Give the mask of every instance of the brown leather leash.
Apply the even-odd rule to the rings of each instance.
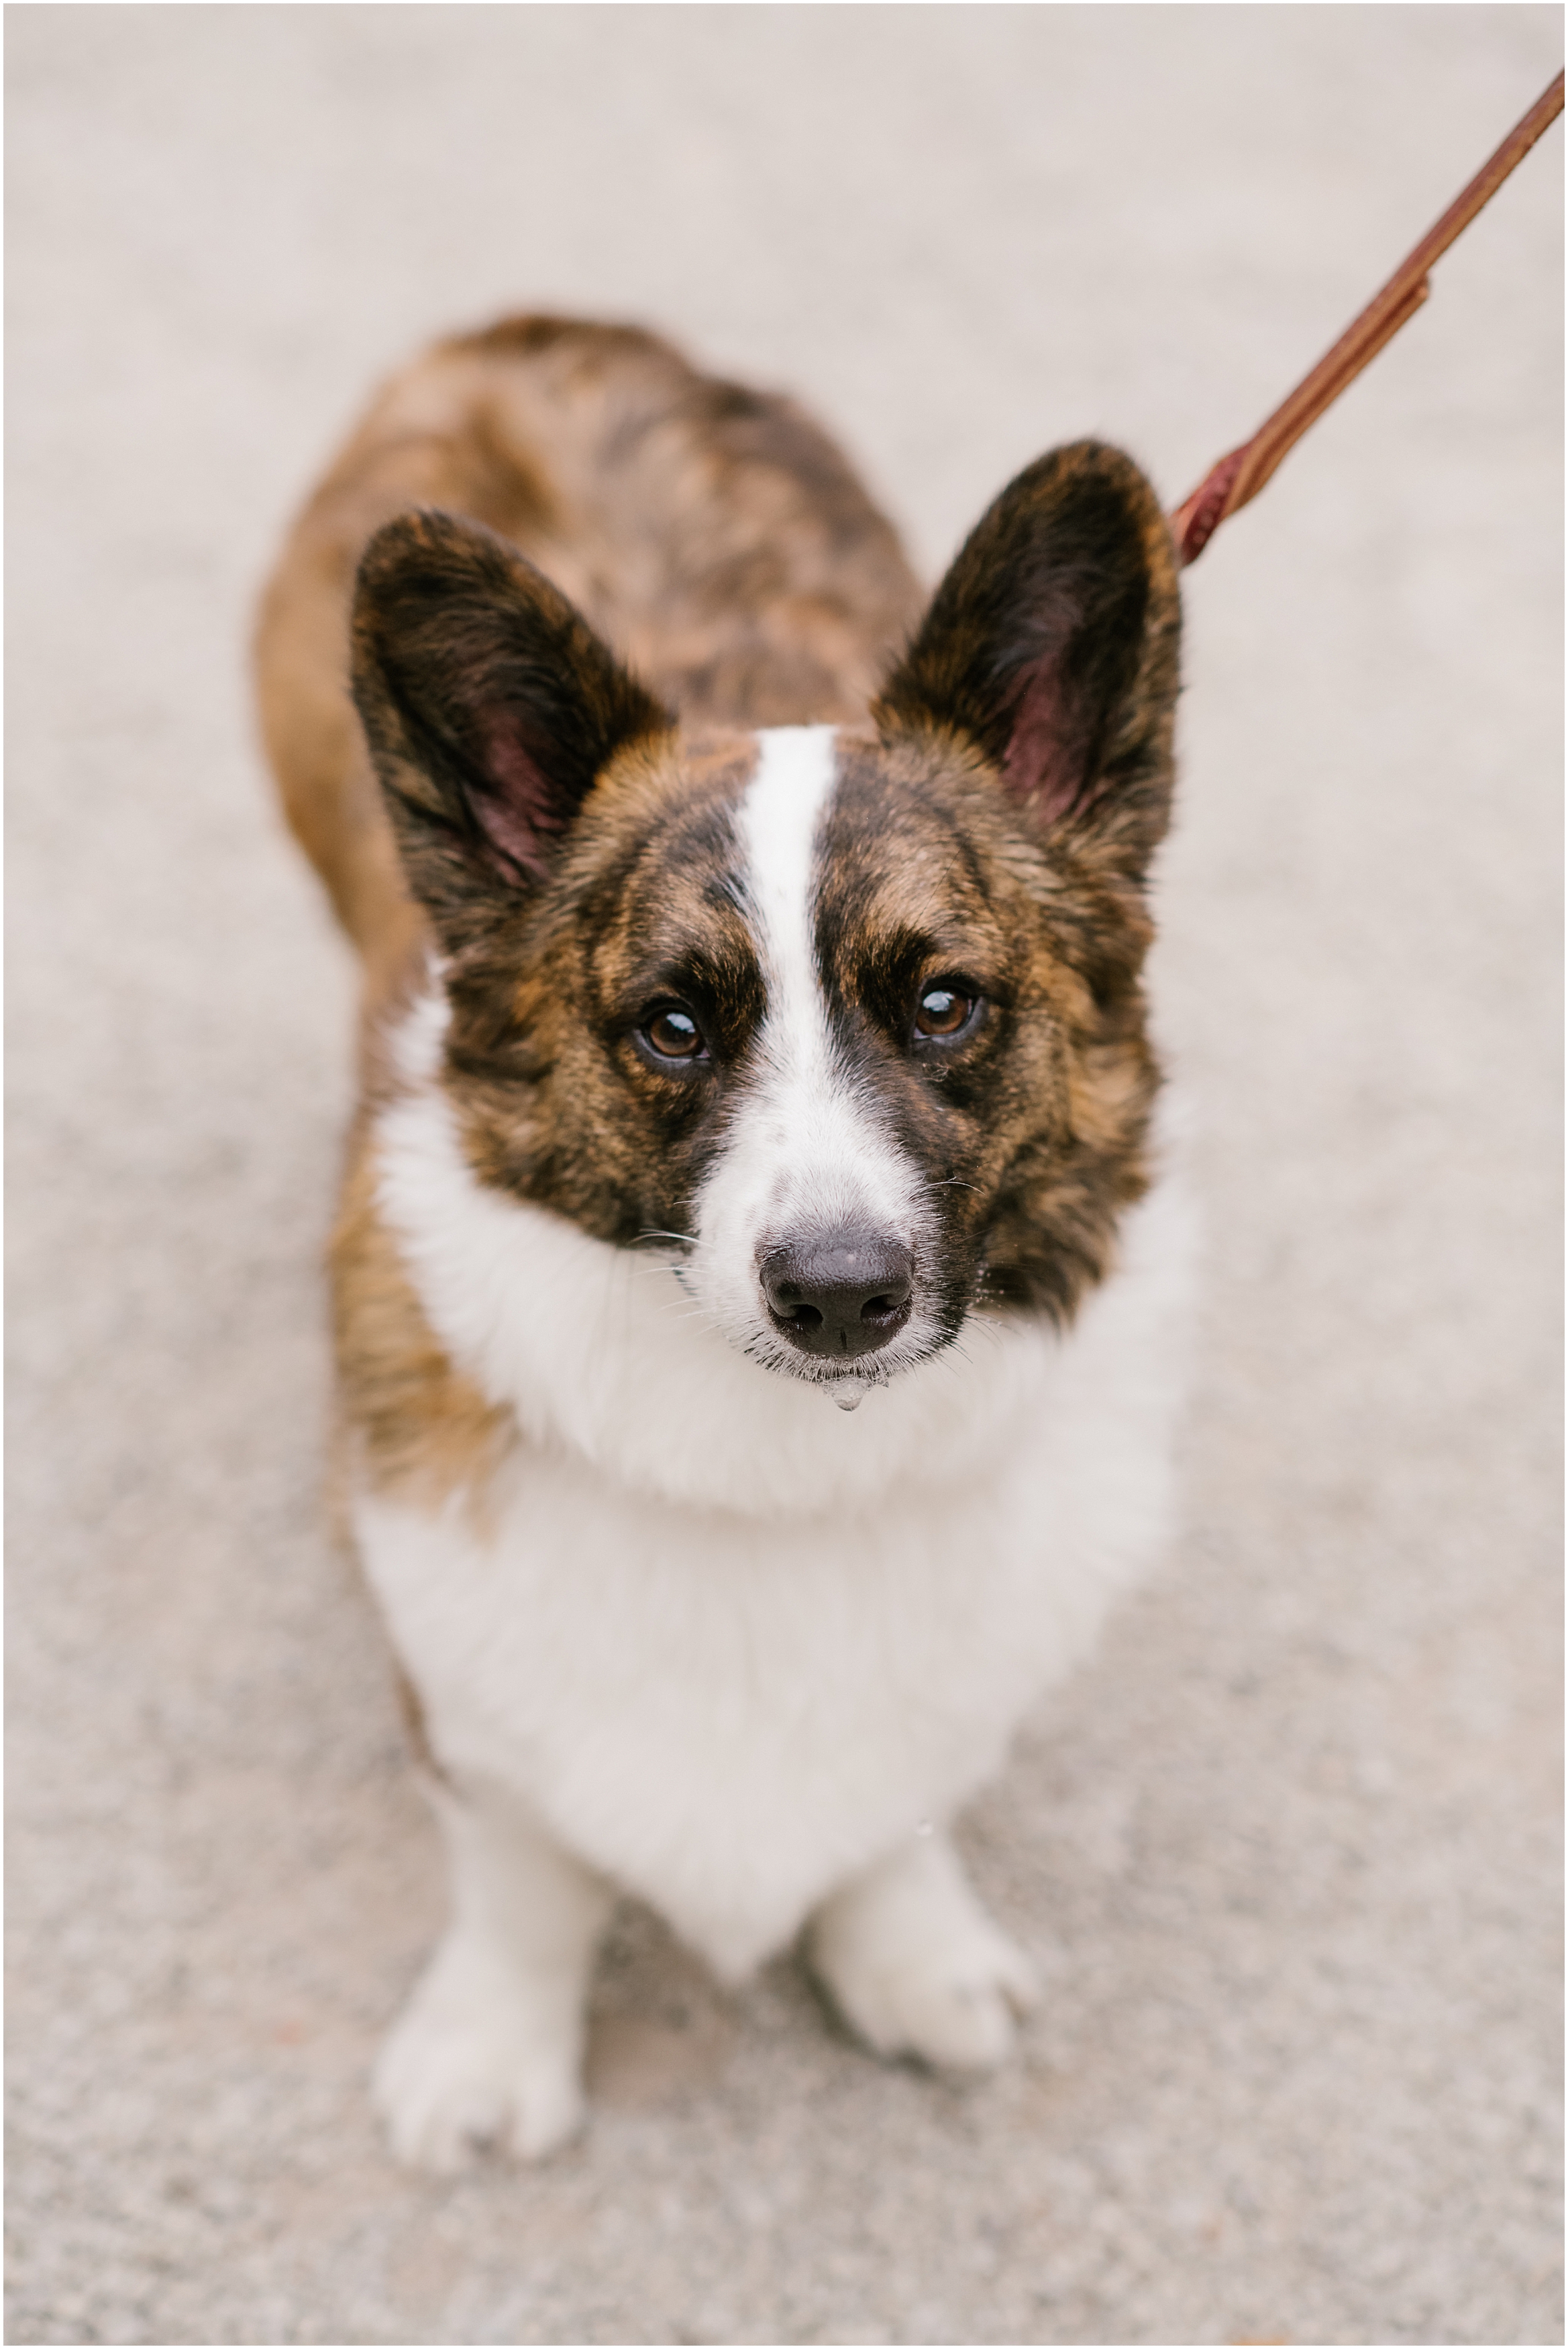
[[[1564,107],[1564,75],[1561,73],[1342,336],[1248,441],[1223,456],[1170,520],[1182,565],[1194,562],[1219,525],[1258,494],[1295,444],[1419,308],[1429,294],[1429,272],[1511,172]]]

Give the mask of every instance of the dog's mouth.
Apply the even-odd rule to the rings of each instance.
[[[926,1363],[953,1340],[961,1318],[933,1313],[920,1298],[907,1298],[874,1314],[860,1327],[874,1333],[871,1341],[828,1350],[822,1342],[832,1328],[825,1316],[820,1326],[779,1313],[759,1296],[755,1309],[740,1323],[715,1314],[711,1327],[752,1364],[774,1377],[817,1391],[846,1411],[854,1411],[868,1394]]]
[[[926,1363],[947,1345],[954,1332],[932,1316],[917,1299],[905,1299],[892,1311],[880,1317],[876,1341],[857,1350],[829,1352],[803,1346],[789,1325],[770,1310],[739,1343],[748,1359],[774,1375],[813,1389],[846,1411],[854,1411],[866,1397]]]
[[[809,1363],[763,1341],[751,1343],[744,1349],[749,1358],[775,1376],[810,1388],[851,1413],[873,1391],[889,1387],[893,1380],[927,1359],[930,1349],[924,1347],[892,1361],[861,1359],[841,1369],[826,1363]]]
[[[888,1384],[888,1375],[846,1372],[824,1383],[824,1391],[842,1412],[853,1413],[873,1388]]]

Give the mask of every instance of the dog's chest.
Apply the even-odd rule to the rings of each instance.
[[[1054,1661],[1071,1662],[1094,1598],[1078,1577],[1043,1586],[1030,1535],[1032,1481],[1020,1468],[934,1507],[885,1507],[876,1522],[807,1518],[781,1524],[662,1506],[616,1490],[583,1465],[533,1454],[514,1466],[506,1500],[489,1533],[377,1503],[361,1505],[358,1527],[367,1569],[418,1678],[436,1752],[450,1767],[516,1786],[571,1847],[656,1905],[725,1971],[739,1971],[785,1937],[829,1884],[931,1815],[944,1815],[993,1769],[1018,1709]]]
[[[913,1460],[872,1497],[843,1491],[819,1511],[752,1513],[638,1492],[562,1442],[544,1441],[516,1454],[490,1495],[485,1525],[457,1503],[437,1516],[366,1496],[356,1511],[362,1554],[446,1766],[513,1786],[571,1848],[654,1904],[724,1972],[738,1973],[787,1940],[826,1890],[928,1818],[945,1816],[990,1774],[1028,1702],[1081,1658],[1110,1602],[1162,1532],[1171,1377],[1165,1339],[1183,1254],[1171,1202],[1153,1199],[1133,1218],[1127,1265],[1060,1343],[1034,1330],[992,1344],[1015,1347],[1000,1437],[947,1485],[917,1476]],[[810,1396],[823,1457],[909,1407],[897,1388],[870,1395],[852,1420]],[[745,1463],[730,1459],[727,1481],[743,1489]],[[779,1382],[736,1364],[766,1395]]]

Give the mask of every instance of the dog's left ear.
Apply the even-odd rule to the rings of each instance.
[[[999,496],[966,540],[872,713],[885,739],[932,726],[966,737],[999,770],[1004,787],[1039,826],[1089,841],[1130,878],[1140,879],[1169,820],[1174,705],[1178,689],[1180,606],[1174,544],[1155,492],[1132,460],[1102,443],[1085,441],[1050,452],[1026,470]]]

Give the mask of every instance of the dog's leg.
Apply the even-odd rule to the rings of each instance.
[[[398,2157],[438,2171],[458,2169],[483,2145],[499,2145],[527,2158],[541,2157],[575,2133],[585,2114],[581,2081],[584,2001],[590,1964],[614,1897],[601,1880],[554,1843],[517,1802],[494,1789],[432,1788],[447,1846],[452,1892],[451,1924],[380,2054],[375,2075],[375,2095]]]
[[[1014,2038],[1014,2014],[1028,2010],[1037,1992],[1028,1962],[985,1914],[945,1836],[934,1831],[897,1849],[846,1884],[823,1903],[813,1920],[808,1946],[810,1961],[846,2020],[874,2051],[888,2056],[911,2053],[936,2067],[973,2071],[992,2068],[1007,2054]]]

